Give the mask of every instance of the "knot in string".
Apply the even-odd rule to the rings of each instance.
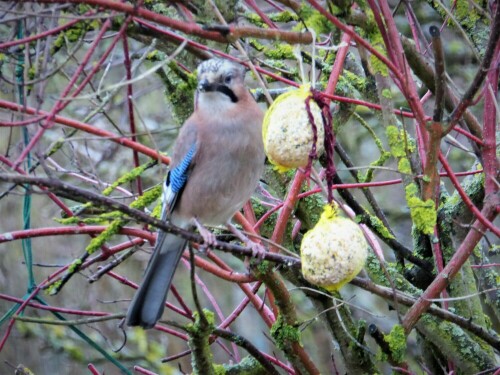
[[[328,190],[327,199],[330,204],[333,200],[333,179],[336,173],[336,170],[333,157],[333,153],[335,141],[335,136],[333,131],[332,116],[329,104],[330,100],[325,98],[320,91],[311,88],[311,95],[307,96],[305,101],[307,114],[313,131],[313,142],[311,150],[309,154],[309,160],[306,169],[306,175],[309,176],[312,166],[312,161],[318,158],[317,151],[317,127],[310,106],[311,98],[317,104],[321,111],[322,120],[324,131],[324,144],[326,160],[326,166],[325,171]]]

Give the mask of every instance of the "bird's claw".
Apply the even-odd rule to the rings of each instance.
[[[251,250],[251,256],[246,256],[244,261],[244,265],[247,269],[248,271],[248,275],[252,275],[252,272],[250,271],[251,265],[251,260],[252,258],[256,260],[254,265],[260,264],[265,258],[266,252],[267,252],[264,246],[258,243],[257,243],[250,240],[245,242],[245,243]]]
[[[250,248],[252,252],[252,258],[254,258],[261,262],[265,259],[265,256],[267,252],[265,248],[265,247],[258,243],[251,241],[250,240],[247,244]]]
[[[205,233],[201,233],[202,236],[204,241],[203,245],[209,247],[211,247],[215,245],[217,241],[216,236],[211,232],[207,230],[206,231]]]
[[[216,244],[217,240],[215,235],[209,230],[202,225],[196,218],[194,222],[199,232],[203,239],[203,242],[200,247],[200,251],[205,252],[207,248],[212,247]]]
[[[216,237],[213,233],[205,228],[204,227],[201,231],[199,227],[200,236],[201,235],[203,239],[203,243],[199,246],[199,251],[203,253],[207,253],[208,249],[214,246],[217,242]]]

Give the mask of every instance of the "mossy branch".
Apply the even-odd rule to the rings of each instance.
[[[263,281],[272,293],[279,312],[278,318],[271,329],[271,334],[275,340],[275,344],[284,352],[287,358],[298,371],[303,374],[320,374],[315,365],[303,348],[300,341],[299,323],[296,314],[295,307],[292,302],[291,298],[283,281],[271,268],[269,263],[263,263],[255,268],[254,272],[257,278]]]
[[[443,321],[429,314],[424,314],[416,327],[424,336],[438,348],[439,348],[446,357],[458,364],[461,369],[467,373],[474,373],[493,368],[495,365],[487,352],[472,338],[463,330],[455,324],[447,321]],[[415,296],[421,295],[421,291],[413,286],[394,268],[386,264],[386,269],[393,281],[399,291]],[[388,287],[390,286],[385,276],[380,267],[378,260],[373,257],[368,259],[368,264],[366,269],[371,279],[380,284]],[[401,307],[401,310],[407,310],[407,307]]]
[[[197,312],[194,315],[195,321],[185,326],[189,336],[188,344],[192,352],[192,360],[191,362],[194,374],[200,374],[215,375],[215,371],[213,363],[213,357],[210,348],[210,335],[212,334],[214,327],[214,316],[213,312],[204,309],[202,315]]]

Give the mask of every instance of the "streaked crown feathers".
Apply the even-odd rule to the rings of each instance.
[[[205,76],[211,76],[225,74],[232,72],[235,75],[239,76],[243,78],[245,74],[245,70],[243,66],[225,59],[213,58],[202,62],[198,67],[198,78]]]

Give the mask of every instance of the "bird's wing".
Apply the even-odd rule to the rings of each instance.
[[[196,153],[196,144],[193,144],[189,149],[180,162],[174,168],[169,171],[165,180],[163,188],[162,205],[162,220],[166,220],[170,215],[175,206],[177,199],[182,192],[193,166]]]
[[[176,140],[172,154],[172,162],[163,187],[162,206],[162,215],[161,219],[165,220],[169,219],[177,201],[181,194],[191,172],[196,162],[196,157],[199,152],[199,146],[197,141],[199,121],[196,120],[195,116],[191,116],[182,127]]]

